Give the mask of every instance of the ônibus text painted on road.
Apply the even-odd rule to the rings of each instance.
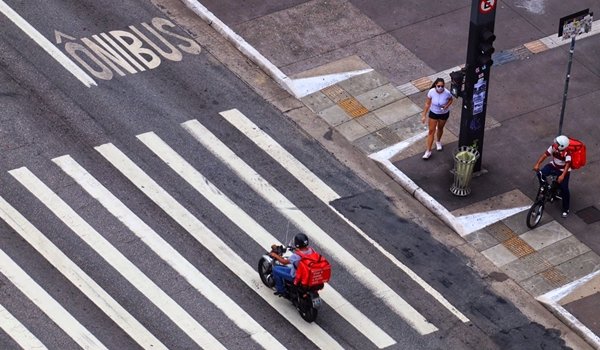
[[[200,45],[192,39],[176,33],[171,29],[176,26],[167,19],[156,17],[151,20],[150,24],[143,22],[138,26],[128,26],[129,30],[114,30],[107,33],[102,33],[82,38],[78,42],[75,38],[55,30],[55,36],[57,44],[61,44],[64,39],[69,40],[64,43],[64,50],[83,68],[98,79],[111,80],[115,74],[122,76],[156,68],[160,65],[163,59],[174,61],[181,61],[184,53],[198,55],[201,51]]]
[[[487,14],[494,10],[496,5],[496,0],[480,0],[479,9],[479,11],[483,14]]]

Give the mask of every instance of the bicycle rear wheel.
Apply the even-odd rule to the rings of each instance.
[[[528,212],[526,220],[527,227],[531,229],[535,228],[540,222],[543,214],[544,208],[544,201],[542,200],[538,200],[532,205]]]

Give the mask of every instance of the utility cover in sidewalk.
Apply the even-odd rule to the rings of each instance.
[[[600,221],[600,210],[593,206],[589,206],[589,207],[583,209],[576,212],[577,216],[578,216],[587,224],[591,224]]]

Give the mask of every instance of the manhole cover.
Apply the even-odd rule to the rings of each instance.
[[[580,217],[586,224],[591,224],[600,221],[600,210],[593,206],[589,206],[589,207],[583,209],[576,212],[576,215]]]

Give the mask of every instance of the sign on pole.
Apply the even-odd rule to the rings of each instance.
[[[566,16],[560,19],[559,24],[558,36],[564,38],[562,40],[571,39],[571,44],[569,52],[569,58],[563,96],[559,125],[558,135],[562,135],[562,130],[567,97],[568,88],[570,77],[574,51],[576,37],[581,34],[589,32],[591,30],[593,19],[593,13],[588,9]]]

